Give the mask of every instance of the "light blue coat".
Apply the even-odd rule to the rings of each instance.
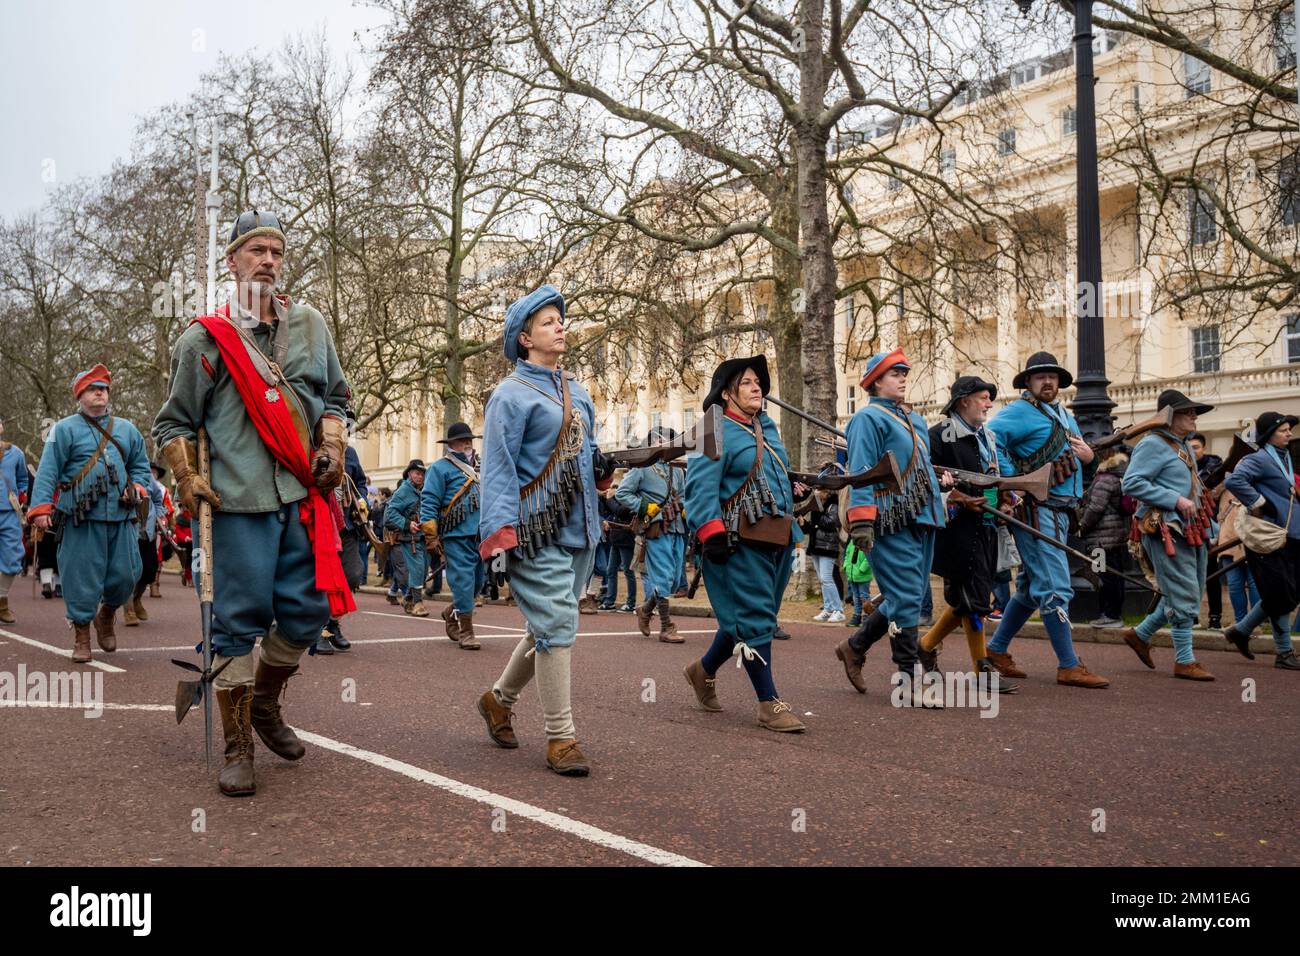
[[[1047,442],[1053,427],[1047,417],[1025,400],[1013,401],[990,420],[988,426],[997,438],[1001,472],[1004,477],[1019,474],[1012,458],[1029,459]],[[1050,489],[1052,496],[1066,498],[1078,498],[1082,496],[1082,467],[1076,458],[1076,470],[1072,475]],[[1045,408],[1073,435],[1083,437],[1073,415],[1058,402]]]
[[[901,476],[912,459],[914,444],[910,432],[900,417],[903,413],[897,401],[872,396],[869,403],[855,413],[847,428],[848,456],[848,471],[854,473],[874,467],[887,452],[893,452]],[[908,415],[919,440],[922,458],[914,467],[920,469],[931,490],[930,499],[917,516],[914,523],[935,528],[945,527],[945,519],[941,491],[930,460],[928,427],[924,419],[913,410]],[[879,506],[888,506],[890,499],[873,485],[851,489],[846,522],[875,519]]]
[[[20,497],[28,489],[29,477],[24,454],[16,445],[11,445],[0,459],[0,472],[3,476],[0,480],[0,513],[13,511],[7,492],[11,490]]]
[[[692,535],[704,528],[703,538],[708,538],[715,530],[722,530],[722,506],[743,484],[753,466],[757,444],[752,430],[728,416],[723,415],[723,454],[714,462],[699,452],[689,454],[685,488],[685,504],[687,521]],[[779,515],[789,516],[793,514],[793,492],[788,474],[788,456],[775,423],[764,411],[758,415],[765,443],[762,471],[776,500]],[[792,523],[792,543],[803,539],[796,523]]]
[[[147,489],[153,488],[154,481],[142,436],[136,426],[122,418],[113,418],[112,437],[126,454],[126,461],[111,440],[98,461],[78,487],[87,488],[100,476],[108,474],[106,462],[113,462],[118,481],[111,484],[86,517],[90,520],[114,522],[129,520],[136,512],[120,504],[119,498],[128,481]],[[79,413],[59,420],[48,435],[39,466],[31,502],[34,507],[52,502],[57,485],[72,480],[94,453],[102,437]],[[70,515],[75,512],[76,488],[59,494],[56,509]],[[107,430],[110,417],[106,415],[95,420]]]
[[[662,507],[670,496],[670,487],[679,500],[683,500],[685,479],[679,469],[675,469],[665,463],[658,463],[651,466],[631,469],[620,484],[615,496],[617,501],[636,515],[644,516],[644,505],[654,502]],[[686,529],[684,518],[680,514],[672,523],[664,528],[665,533],[684,534]],[[662,517],[657,516],[649,523],[662,523]]]
[[[443,512],[463,486],[470,479],[449,458],[445,457],[435,462],[428,470],[420,497],[419,523],[423,523],[431,519],[439,522],[439,538],[473,537],[476,545],[479,532],[479,507],[474,507],[467,511],[462,521],[449,531],[444,532],[441,525]],[[471,488],[461,499],[469,507],[480,494]],[[470,464],[465,456],[460,456],[460,460]]]
[[[520,358],[512,375],[497,385],[485,410],[483,459],[481,469],[480,554],[495,548],[500,538],[495,536],[509,527],[519,534],[520,510],[520,491],[540,473],[554,450],[561,426],[562,412],[561,375],[567,375],[571,401],[580,414],[587,434],[583,445],[576,456],[582,485],[566,521],[552,543],[562,547],[578,549],[593,548],[599,543],[601,531],[592,458],[596,446],[594,440],[594,406],[587,390],[568,373],[545,368]]]
[[[1154,433],[1142,437],[1137,443],[1121,482],[1122,492],[1138,500],[1137,517],[1141,518],[1153,508],[1159,509],[1169,525],[1181,529],[1182,521],[1176,510],[1177,499],[1184,497],[1194,500],[1192,476],[1187,466],[1175,451],[1158,435]],[[1158,432],[1181,447],[1191,460],[1195,458],[1185,439],[1179,439],[1166,429],[1157,429]]]

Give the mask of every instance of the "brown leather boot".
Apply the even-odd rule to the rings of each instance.
[[[697,701],[704,710],[717,713],[723,709],[716,695],[716,678],[709,677],[700,660],[695,660],[686,665],[683,672],[696,697]]]
[[[407,613],[416,617],[428,617],[429,613],[421,600],[415,600],[407,609]]]
[[[122,606],[124,617],[124,623],[126,627],[136,626],[140,623],[132,602],[129,602]]]
[[[12,614],[9,608],[8,597],[0,597],[0,623],[4,623],[9,624],[16,623],[16,619]]]
[[[454,603],[449,603],[441,610],[440,615],[445,624],[447,637],[454,642],[458,642],[461,636],[460,631],[461,624],[456,620],[455,606]]]
[[[254,694],[253,688],[248,685],[241,685],[230,689],[216,689],[216,697],[220,711],[225,741],[225,764],[219,775],[218,781],[220,792],[227,796],[246,796],[255,794],[255,780],[253,762],[253,742],[251,729],[250,710]]]
[[[589,595],[584,595],[579,602],[579,613],[588,615],[597,613],[597,603],[594,597]]]
[[[132,604],[135,614],[139,621],[144,622],[150,618],[142,602],[143,594],[134,598]]]
[[[1199,681],[1212,681],[1216,678],[1198,662],[1194,660],[1188,664],[1175,663],[1173,675],[1177,678]]]
[[[99,646],[106,652],[112,652],[116,650],[116,639],[114,627],[114,619],[117,608],[102,603],[93,621]]]
[[[1146,667],[1150,669],[1155,669],[1155,665],[1152,659],[1150,651],[1150,645],[1140,637],[1135,628],[1127,628],[1122,633],[1123,640],[1134,652]]]
[[[161,598],[160,583],[156,581],[149,584],[149,596],[152,598]]]
[[[500,704],[492,690],[490,689],[478,699],[477,709],[486,722],[489,735],[496,744],[505,749],[516,749],[519,745],[512,726],[512,710]]]
[[[1009,653],[1005,652],[997,652],[990,649],[987,654],[1000,674],[1005,677],[1017,679],[1027,678],[1027,674],[1017,666]]]
[[[685,639],[678,631],[677,625],[671,622],[666,625],[662,625],[659,635],[659,641],[664,643],[677,644],[684,643]]]
[[[481,649],[481,645],[475,635],[473,628],[473,612],[458,614],[459,626],[459,635],[458,642],[460,649],[474,650]]]
[[[637,607],[636,613],[638,626],[643,636],[649,637],[651,633],[650,627],[654,606],[654,599],[647,599],[641,606]]]
[[[547,747],[547,766],[558,774],[568,776],[588,776],[590,767],[575,738],[548,740]]]
[[[865,662],[865,655],[855,651],[850,644],[848,638],[836,645],[835,652],[836,657],[843,663],[846,675],[854,688],[860,694],[866,694],[866,687],[862,677],[862,668]]]
[[[791,707],[784,701],[778,700],[759,702],[758,719],[759,725],[765,728],[776,732],[793,733],[803,733],[806,729],[805,725],[795,717]]]
[[[1074,668],[1058,668],[1057,677],[1058,684],[1094,689],[1102,689],[1109,686],[1109,681],[1103,676],[1092,674],[1080,659]]]
[[[253,728],[266,746],[274,753],[286,760],[299,760],[305,753],[305,747],[291,728],[284,723],[280,706],[280,699],[289,678],[300,670],[297,665],[287,667],[271,665],[259,659],[255,674],[250,713]]]
[[[72,656],[72,661],[78,663],[87,663],[91,661],[92,657],[90,642],[90,622],[80,623],[74,622],[72,626],[74,630],[74,650]]]

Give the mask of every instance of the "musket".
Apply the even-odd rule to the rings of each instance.
[[[847,486],[857,488],[877,484],[890,493],[897,493],[901,488],[901,476],[893,453],[887,451],[872,469],[851,474],[788,472],[792,482],[798,482],[814,488],[835,491]]]
[[[769,393],[764,400],[772,403],[785,410],[790,412],[816,426],[847,441],[847,436],[844,432],[827,422],[777,398]]]
[[[1172,406],[1166,406],[1166,408],[1158,412],[1152,417],[1117,430],[1110,435],[1089,445],[1094,451],[1102,450],[1127,441],[1155,428],[1168,427],[1172,424],[1174,410]]]
[[[1209,550],[1208,557],[1212,558],[1227,550],[1231,549],[1242,544],[1240,538],[1234,537],[1221,542]]]
[[[1096,587],[1100,587],[1100,580],[1092,569],[1093,558],[1029,524],[995,508],[985,502],[981,510],[1006,523],[1022,530],[1034,537],[1061,550],[1085,563],[1080,573]],[[1133,577],[1114,570],[1107,571],[1144,589],[1152,591],[1158,596],[1162,593],[1147,581]]]
[[[1004,477],[969,471],[943,465],[934,465],[934,472],[939,475],[946,471],[965,483],[978,487],[986,487],[1025,492],[1040,502],[1048,499],[1052,475],[1052,466],[1049,462],[1030,474]]]
[[[214,671],[212,667],[213,563],[212,506],[201,497],[198,502],[198,524],[199,540],[192,557],[192,569],[200,588],[200,600],[203,667],[199,668],[191,662],[171,659],[177,666],[200,675],[198,680],[178,681],[175,702],[176,718],[179,725],[193,705],[202,701],[205,727],[205,758],[209,771],[211,767],[212,722],[211,682],[230,663],[229,659]],[[198,473],[210,487],[211,472],[209,440],[205,428],[198,430]]]
[[[684,432],[671,441],[653,445],[636,446],[604,452],[605,457],[613,460],[621,467],[630,468],[643,467],[659,462],[670,462],[697,450],[711,460],[718,460],[722,453],[724,444],[721,405],[712,405],[696,423],[690,431]]]

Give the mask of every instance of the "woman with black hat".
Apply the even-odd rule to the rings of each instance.
[[[1158,397],[1157,410],[1173,409],[1170,427],[1153,429],[1138,441],[1121,483],[1122,491],[1139,502],[1134,518],[1141,533],[1140,546],[1150,564],[1162,595],[1155,609],[1137,627],[1124,630],[1123,638],[1147,668],[1155,668],[1149,644],[1157,631],[1168,622],[1175,650],[1174,677],[1196,681],[1212,681],[1215,677],[1194,658],[1191,631],[1199,613],[1209,541],[1213,535],[1211,521],[1212,508],[1199,477],[1195,456],[1187,439],[1195,430],[1198,415],[1213,410],[1211,405],[1194,402],[1175,389],[1167,389]]]
[[[1300,670],[1300,660],[1293,651],[1290,633],[1290,616],[1300,602],[1300,509],[1297,505],[1297,478],[1289,447],[1297,417],[1267,411],[1256,420],[1256,443],[1259,450],[1243,458],[1225,482],[1226,489],[1236,496],[1247,512],[1237,517],[1237,532],[1245,544],[1248,563],[1262,599],[1248,615],[1223,632],[1245,657],[1254,659],[1249,647],[1250,632],[1267,617],[1271,620],[1276,653],[1275,666],[1281,669]]]
[[[949,606],[919,642],[919,657],[927,670],[938,670],[937,651],[947,633],[961,625],[978,679],[996,688],[999,693],[1015,693],[1017,685],[1001,678],[987,653],[983,619],[989,614],[997,559],[998,533],[994,520],[986,511],[985,504],[996,508],[1000,497],[996,489],[983,489],[958,483],[946,494],[947,524],[937,532],[932,570],[944,580],[944,600]],[[937,468],[954,468],[996,476],[999,472],[995,438],[984,424],[997,392],[996,386],[975,376],[960,376],[950,388],[950,400],[942,411],[946,417],[929,429],[931,460]]]
[[[409,615],[425,618],[429,615],[422,602],[426,565],[425,539],[420,529],[420,497],[427,469],[423,461],[413,458],[403,471],[403,480],[394,493],[385,511],[385,530],[392,543],[391,553],[394,561],[394,585],[397,591],[404,594],[403,609]]]
[[[715,462],[698,453],[689,455],[685,489],[686,514],[691,530],[701,541],[702,573],[719,628],[711,646],[701,659],[692,662],[683,670],[701,707],[709,711],[721,711],[715,688],[717,671],[732,655],[739,654],[759,700],[758,721],[761,727],[778,732],[804,732],[805,726],[778,694],[772,676],[772,643],[779,609],[791,571],[791,556],[797,532],[793,524],[793,491],[788,474],[788,457],[775,423],[761,408],[771,385],[765,356],[726,360],[715,370],[703,411],[716,404],[724,407],[723,453]]]

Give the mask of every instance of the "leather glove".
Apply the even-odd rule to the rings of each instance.
[[[440,559],[444,556],[441,542],[438,536],[438,528],[436,519],[430,519],[420,524],[420,529],[423,534],[427,553]]]
[[[595,481],[600,482],[611,477],[617,469],[618,463],[601,452],[599,448],[594,448],[592,454],[592,464]]]
[[[849,533],[855,545],[864,553],[869,553],[874,545],[874,522],[869,520],[858,520],[850,523]]]
[[[177,484],[177,491],[183,505],[196,519],[198,515],[198,500],[206,501],[215,509],[221,509],[221,498],[206,480],[198,474],[197,452],[197,443],[188,439],[178,436],[161,449]]]
[[[728,561],[731,555],[731,550],[727,540],[727,533],[718,531],[703,542],[701,548],[703,556],[715,564],[722,565]]]
[[[312,471],[317,487],[322,490],[330,490],[338,486],[342,481],[344,469],[344,458],[347,441],[347,428],[345,422],[332,416],[321,417],[316,427],[315,438],[317,447],[312,460]]]

